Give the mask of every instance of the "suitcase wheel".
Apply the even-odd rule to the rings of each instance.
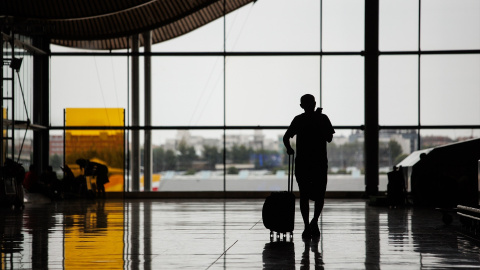
[[[279,241],[283,238],[284,243],[286,240],[287,242],[287,232],[283,233],[283,237],[281,239],[281,233],[279,232],[275,233],[274,231],[270,231],[270,241],[273,242],[274,240]],[[293,231],[288,233],[290,234],[289,239],[292,243],[293,239]]]

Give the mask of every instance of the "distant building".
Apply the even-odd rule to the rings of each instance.
[[[422,148],[430,148],[447,144],[454,142],[454,140],[446,136],[426,136],[421,138],[422,142]]]
[[[89,150],[97,152],[104,152],[123,151],[124,143],[124,136],[123,132],[99,132],[99,134],[73,134],[70,132],[66,132],[66,141],[65,154],[68,158],[68,156],[74,153],[83,153],[89,151]]]
[[[62,135],[50,135],[50,147],[49,145],[50,151],[50,155],[54,155],[63,156],[63,154],[64,140]]]
[[[222,149],[223,145],[220,139],[208,138],[204,138],[201,136],[192,136],[188,130],[179,130],[176,135],[175,138],[166,140],[164,147],[165,150],[169,150],[176,151],[179,145],[183,140],[188,146],[193,146],[197,155],[201,157],[204,146],[217,147],[217,149]]]
[[[265,136],[261,130],[255,130],[253,134],[226,134],[226,143],[225,145],[227,149],[232,149],[234,145],[240,146],[244,146],[248,148],[252,148],[254,150],[260,150],[260,149],[272,151],[280,151],[282,144],[281,146],[278,139],[270,139]],[[201,157],[204,145],[209,146],[216,146],[220,151],[223,147],[223,138],[205,138],[201,136],[192,136],[188,130],[181,130],[177,132],[175,139],[167,139],[164,146],[165,150],[169,150],[176,151],[181,141],[184,141],[188,145],[194,147],[197,155]]]

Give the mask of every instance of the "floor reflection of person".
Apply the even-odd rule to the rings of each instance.
[[[322,255],[319,251],[318,247],[319,243],[319,239],[313,239],[305,238],[303,239],[304,243],[304,251],[302,254],[302,258],[300,268],[300,270],[309,270],[311,261],[310,255],[310,251],[313,253],[314,257],[314,262],[315,270],[320,269],[324,269],[323,264],[323,260]]]
[[[49,269],[49,258],[58,258],[58,253],[49,254],[52,250],[49,246],[52,242],[49,237],[52,229],[56,222],[55,216],[57,213],[53,211],[54,205],[47,206],[31,204],[23,211],[24,223],[24,231],[30,234],[31,248],[31,269]]]
[[[318,220],[324,205],[324,200],[327,183],[328,164],[326,143],[331,141],[335,132],[328,117],[323,113],[321,108],[315,109],[316,104],[315,99],[311,94],[301,96],[300,105],[305,112],[295,117],[284,135],[283,140],[288,156],[295,153],[294,149],[290,145],[290,138],[296,137],[296,144],[295,174],[300,193],[300,208],[305,227],[301,238],[320,237],[320,231],[318,225]],[[309,200],[315,201],[314,212],[313,218],[309,222]]]

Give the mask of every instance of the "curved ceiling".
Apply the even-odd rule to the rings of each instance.
[[[224,1],[204,0],[70,0],[6,0],[0,2],[0,20],[2,20],[2,31],[9,30],[28,36],[43,36],[49,38],[52,44],[94,50],[111,50],[128,48],[128,36],[152,30],[152,43],[158,43],[185,34],[253,1],[254,0],[228,0]]]

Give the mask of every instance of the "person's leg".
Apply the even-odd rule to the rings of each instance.
[[[104,198],[105,198],[105,188],[103,183],[102,183],[98,185],[98,189],[99,197]]]
[[[302,238],[310,238],[311,232],[310,234],[309,215],[309,203],[308,190],[308,186],[305,186],[305,184],[301,177],[300,180],[297,174],[297,182],[299,187],[300,195],[300,209],[301,213],[304,223],[304,231],[302,234]]]
[[[314,187],[319,193],[315,201],[314,212],[313,218],[312,219],[310,223],[311,232],[313,237],[319,237],[320,233],[318,225],[318,220],[323,209],[327,182],[327,177],[326,173],[321,177],[324,178],[319,180],[321,180],[318,186]]]
[[[311,233],[310,231],[309,218],[309,200],[308,196],[302,196],[301,194],[300,199],[300,208],[302,216],[304,223],[305,228],[303,234],[302,232],[302,237],[305,238],[309,238]]]
[[[318,220],[321,213],[323,209],[324,203],[324,196],[322,196],[322,197],[316,200],[315,203],[314,210],[314,214],[311,223],[318,223]]]

